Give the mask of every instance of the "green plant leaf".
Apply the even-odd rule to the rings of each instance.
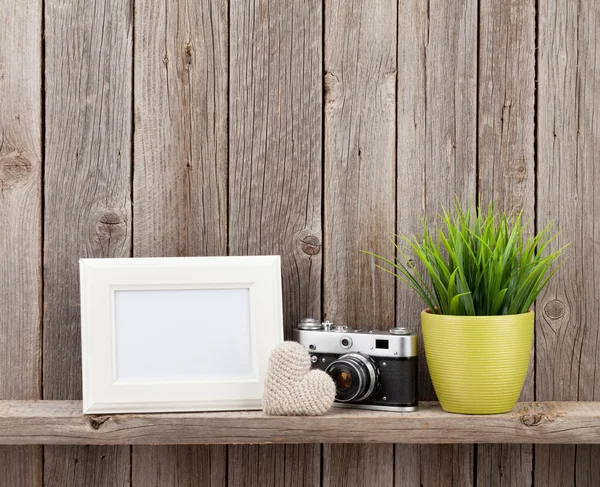
[[[433,312],[445,314],[473,315],[517,314],[528,310],[560,265],[558,261],[566,247],[555,245],[560,233],[553,233],[552,224],[547,224],[537,235],[530,235],[531,220],[523,221],[523,212],[501,212],[496,209],[496,204],[492,201],[485,209],[479,204],[462,206],[458,199],[452,208],[442,208],[433,226],[425,216],[420,218],[422,230],[419,235],[395,235],[392,241],[394,255],[387,259],[371,252],[366,252],[382,264],[376,266],[393,275],[401,282],[408,285]]]

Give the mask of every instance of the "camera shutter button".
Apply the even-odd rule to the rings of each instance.
[[[322,329],[322,325],[321,322],[313,318],[304,318],[302,319],[301,319],[297,326],[299,330],[318,330]]]
[[[411,334],[410,330],[406,329],[408,328],[400,327],[394,327],[396,328],[392,328],[389,330],[390,334],[395,335],[407,335]]]

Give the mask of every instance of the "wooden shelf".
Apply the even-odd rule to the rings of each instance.
[[[81,401],[0,401],[0,444],[219,444],[294,443],[420,443],[424,444],[457,443],[600,443],[600,402],[555,402],[521,403],[510,413],[500,415],[476,416],[450,414],[442,411],[437,403],[421,403],[419,411],[412,413],[393,413],[361,410],[335,409],[320,417],[269,417],[258,411],[246,412],[137,414],[83,416]]]

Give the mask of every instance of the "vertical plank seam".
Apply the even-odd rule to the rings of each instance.
[[[40,176],[41,180],[40,185],[40,217],[39,224],[41,225],[40,232],[40,291],[39,304],[40,308],[39,315],[39,325],[40,329],[39,338],[39,348],[40,360],[39,359],[40,372],[39,397],[44,400],[44,315],[45,285],[44,272],[45,266],[44,257],[45,227],[45,172],[46,150],[46,125],[45,121],[46,111],[46,81],[45,66],[46,68],[45,16],[46,0],[41,0],[41,27],[40,66],[41,70],[40,77],[41,82],[40,131],[41,144],[40,153],[41,159]],[[45,454],[46,446],[41,446],[41,469],[40,476],[41,484],[43,487],[45,480]]]
[[[533,222],[534,234],[536,234],[538,229],[538,220],[539,206],[538,202],[539,182],[539,171],[537,146],[538,138],[538,132],[537,113],[539,102],[538,80],[539,68],[538,55],[539,57],[539,9],[539,0],[532,0],[534,9],[534,70],[533,125],[534,134],[533,135],[533,146],[534,208]],[[537,364],[538,354],[536,345],[537,341],[536,338],[537,330],[534,322],[534,352],[533,375],[533,399],[537,400]],[[531,486],[535,486],[536,444],[532,446]],[[536,304],[536,312],[537,310],[537,302]]]
[[[320,289],[320,318],[324,319],[325,306],[324,308],[325,299],[324,288],[325,290],[326,266],[325,254],[326,250],[325,206],[326,190],[326,128],[325,124],[326,112],[326,90],[325,83],[326,65],[325,60],[326,44],[325,40],[326,34],[326,5],[328,0],[323,0],[322,4],[321,19],[322,24],[321,33],[321,88],[321,203],[321,216],[320,220],[321,230],[321,276]],[[321,445],[321,486],[323,482],[322,470],[324,449]]]
[[[477,27],[476,66],[476,83],[475,106],[476,107],[475,114],[475,126],[476,130],[475,137],[475,153],[476,157],[475,172],[475,188],[476,192],[475,197],[476,198],[475,203],[480,204],[480,165],[479,142],[479,135],[480,131],[479,122],[479,105],[480,83],[480,66],[481,46],[481,0],[477,0],[477,12],[476,23]]]
[[[398,33],[400,17],[400,13],[399,2],[396,2],[396,27],[395,32],[396,40],[396,44],[394,53],[395,57],[395,84],[394,93],[395,97],[394,112],[394,201],[394,224],[395,236],[400,234],[398,214],[398,202],[399,198],[398,189],[398,167],[399,163],[398,152],[398,86],[399,58],[398,54],[399,44],[399,35]],[[395,327],[398,320],[398,280],[393,278],[394,288],[393,292],[394,300],[394,305],[393,310],[394,314],[393,321]],[[396,259],[398,256],[398,250],[394,247],[394,252]],[[395,466],[395,444],[393,457]],[[395,475],[395,468],[393,468],[393,475]],[[397,240],[394,235],[394,240]]]
[[[475,99],[475,150],[476,161],[475,168],[475,204],[480,204],[480,162],[479,139],[480,128],[479,123],[479,115],[480,105],[479,101],[480,91],[480,67],[481,45],[481,4],[482,0],[477,0],[477,12],[476,19],[477,33],[476,60],[475,58],[476,68],[475,73],[476,77],[475,84],[476,88]],[[477,487],[478,477],[478,444],[473,444],[473,460],[472,483],[473,487]]]
[[[135,0],[130,0],[131,38],[131,58],[130,62],[131,76],[131,83],[130,87],[131,93],[130,122],[130,220],[130,257],[134,258],[134,247],[135,243],[134,234],[134,183],[135,161],[135,39],[135,6]],[[128,449],[129,461],[129,487],[133,486],[133,447],[131,444]]]
[[[231,0],[227,0],[227,20],[226,24],[227,32],[226,36],[227,40],[227,60],[226,81],[227,85],[226,89],[227,97],[226,104],[227,108],[226,125],[226,151],[225,158],[227,162],[226,166],[225,197],[225,202],[226,208],[225,213],[225,255],[230,255],[230,202],[231,186],[230,188],[231,178],[230,174],[231,168],[231,155],[230,150],[231,136],[230,129],[231,125],[230,121],[231,113],[231,46],[232,42],[231,33]],[[225,486],[229,486],[229,467],[230,451],[231,445],[225,445]]]
[[[230,129],[231,125],[230,121],[231,107],[231,45],[232,41],[231,36],[231,0],[227,0],[227,19],[226,23],[227,33],[227,60],[226,81],[227,85],[226,90],[227,96],[226,105],[227,109],[226,122],[226,126],[225,130],[227,143],[225,145],[226,153],[224,157],[227,162],[225,173],[225,203],[226,207],[225,214],[225,255],[230,255],[230,173],[231,169],[230,150],[230,142],[231,138]],[[226,472],[228,467],[227,463],[228,453],[228,447],[226,447]]]
[[[325,257],[326,247],[325,209],[326,187],[326,146],[325,133],[326,99],[325,76],[326,70],[325,56],[326,48],[326,4],[328,0],[323,0],[321,7],[321,71],[320,75],[321,89],[321,195],[320,208],[321,212],[320,216],[321,236],[321,262],[320,285],[320,319],[324,318],[325,289],[326,267],[326,261]],[[319,449],[319,486],[323,487],[324,483],[324,444],[320,442]]]
[[[324,478],[323,471],[323,467],[324,447],[323,443],[320,443],[319,447],[320,455],[320,459],[319,466],[320,464],[319,481],[319,486],[323,487],[323,476]]]
[[[423,52],[423,89],[424,105],[423,109],[424,123],[424,138],[423,142],[424,146],[423,165],[422,173],[423,187],[422,199],[423,213],[427,214],[428,199],[427,196],[427,180],[428,158],[428,137],[429,133],[428,116],[428,52],[431,26],[430,21],[430,0],[427,0],[427,11],[426,15],[427,19],[427,40]]]
[[[398,214],[398,202],[399,198],[398,185],[398,167],[399,163],[398,150],[398,113],[399,109],[398,100],[398,90],[399,54],[398,56],[399,44],[399,35],[398,31],[400,23],[400,10],[399,5],[399,0],[396,4],[396,28],[395,30],[396,42],[394,54],[395,56],[395,76],[394,93],[395,97],[394,112],[394,194],[394,224],[395,236],[400,234]],[[393,312],[394,314],[392,326],[397,326],[398,320],[398,279],[393,279],[394,287],[393,293],[394,301]],[[392,486],[396,487],[396,443],[392,444],[392,458],[393,462],[392,473]],[[394,253],[396,260],[398,257],[398,250],[394,247]]]
[[[130,13],[132,36],[131,74],[131,88],[130,129],[131,134],[130,137],[130,216],[131,220],[130,225],[130,242],[130,256],[134,257],[134,198],[134,182],[135,160],[135,0],[130,0]],[[130,466],[132,462],[132,456],[130,456]]]
[[[225,486],[229,486],[229,446],[226,446],[225,449]]]

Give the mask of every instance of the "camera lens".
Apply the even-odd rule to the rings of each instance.
[[[336,386],[341,389],[347,390],[348,389],[352,386],[352,376],[349,372],[343,371],[341,371],[336,377]]]
[[[371,358],[359,353],[350,353],[340,357],[329,365],[326,370],[328,374],[332,377],[336,385],[336,400],[342,402],[355,401],[353,402],[363,401],[369,398],[376,390],[379,384],[379,371],[376,365]]]

